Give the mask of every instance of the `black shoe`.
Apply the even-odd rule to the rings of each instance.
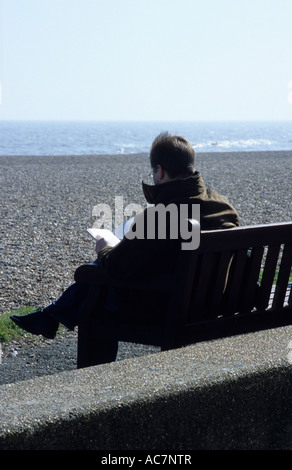
[[[28,332],[37,335],[41,335],[48,339],[54,339],[59,325],[59,322],[52,317],[47,313],[45,309],[44,309],[25,315],[14,315],[10,317],[13,322],[18,326]]]

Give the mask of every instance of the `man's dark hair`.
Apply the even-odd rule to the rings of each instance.
[[[195,151],[189,142],[183,137],[169,134],[168,132],[163,132],[156,137],[152,144],[150,155],[150,164],[153,169],[157,168],[158,163],[166,171],[170,178],[185,177],[190,176],[195,170]]]

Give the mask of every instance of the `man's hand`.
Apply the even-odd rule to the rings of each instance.
[[[100,250],[107,246],[108,246],[112,247],[117,245],[120,241],[115,235],[111,233],[109,234],[108,235],[106,231],[104,232],[104,236],[97,239],[96,242],[96,253],[98,254]]]

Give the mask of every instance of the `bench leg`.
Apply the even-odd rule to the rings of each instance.
[[[77,364],[77,368],[81,368],[88,367],[111,362],[115,362],[118,351],[118,341],[116,340],[95,338],[91,333],[91,329],[88,322],[86,322],[79,325],[78,330]]]
[[[77,368],[81,368],[90,366],[89,341],[88,335],[89,327],[88,322],[82,322],[78,327],[78,333],[77,354]]]

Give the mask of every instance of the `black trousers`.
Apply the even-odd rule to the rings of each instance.
[[[73,330],[80,322],[81,309],[80,308],[84,301],[85,301],[89,291],[89,284],[83,283],[74,283],[67,288],[59,298],[46,307],[46,311],[53,317],[69,329]],[[98,363],[103,363],[115,361],[118,350],[118,341],[114,340],[99,340],[99,342],[96,346],[96,348],[98,359]],[[109,292],[105,301],[104,307],[109,311],[118,311],[113,297]]]

